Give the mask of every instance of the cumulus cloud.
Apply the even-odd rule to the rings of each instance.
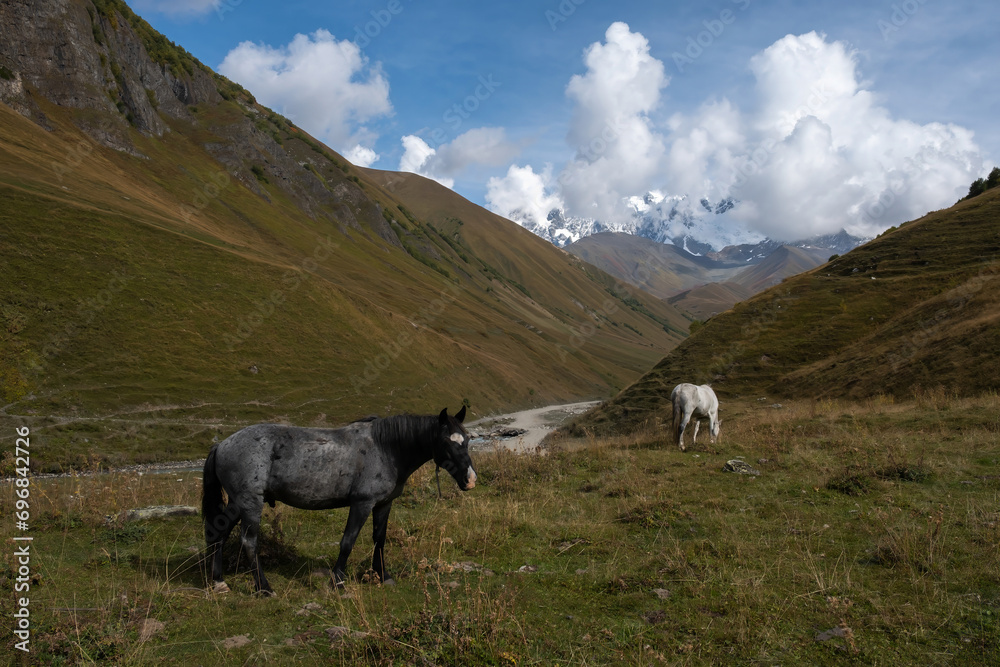
[[[969,183],[982,169],[982,156],[970,130],[936,122],[922,125],[903,119],[894,119],[859,79],[856,54],[840,42],[828,43],[823,35],[813,32],[798,36],[786,36],[751,59],[750,66],[756,78],[760,108],[753,120],[757,158],[745,155],[733,187],[750,205],[733,211],[750,226],[777,239],[795,239],[845,228],[854,233],[870,236],[890,226],[953,203],[962,196]]]
[[[437,181],[446,187],[450,188],[454,187],[454,179],[433,175],[427,168],[427,163],[436,155],[436,150],[432,148],[420,137],[413,135],[402,136],[404,151],[399,164],[399,171],[415,173]]]
[[[649,42],[640,34],[631,32],[627,23],[615,22],[606,31],[604,43],[594,43],[585,52],[586,73],[572,77],[566,89],[567,96],[576,103],[567,140],[577,153],[561,176],[562,194],[570,208],[587,215],[609,218],[623,214],[622,195],[654,186],[659,174],[665,147],[662,135],[656,131],[648,115],[660,104],[661,91],[670,79],[665,75],[663,63],[649,55]]]
[[[551,192],[551,168],[546,168],[541,174],[535,173],[531,166],[519,167],[512,164],[504,177],[493,177],[488,180],[486,199],[491,209],[502,216],[535,225],[542,224],[546,221],[548,213],[554,209],[562,210],[565,206],[560,197]]]
[[[372,64],[362,53],[357,45],[348,40],[337,40],[330,32],[320,29],[310,35],[297,34],[287,46],[277,48],[245,41],[229,52],[218,69],[221,73],[250,90],[261,103],[275,109],[338,150],[345,151],[355,145],[373,144],[376,134],[366,126],[369,121],[392,113],[388,82],[378,63]]]
[[[454,178],[473,165],[498,166],[506,164],[518,154],[520,148],[507,138],[504,128],[478,128],[467,131],[452,141],[433,148],[417,135],[409,135],[402,138],[404,153],[401,158],[399,167],[400,171],[408,171],[430,177],[450,187],[454,186]]]
[[[971,131],[955,125],[936,123],[921,124],[893,117],[860,77],[857,54],[842,42],[831,42],[816,32],[782,38],[750,59],[749,67],[756,79],[754,103],[742,111],[726,99],[708,101],[690,113],[673,113],[666,122],[655,123],[649,114],[660,105],[661,91],[669,83],[661,63],[650,55],[647,40],[618,22],[608,29],[604,42],[592,45],[585,53],[586,73],[571,78],[566,94],[576,103],[568,141],[577,154],[553,180],[533,179],[531,167],[513,167],[506,176],[493,180],[486,201],[494,211],[527,211],[543,224],[548,204],[563,201],[567,214],[613,221],[623,215],[621,201],[654,189],[667,195],[715,201],[732,196],[740,202],[727,216],[734,222],[778,240],[794,240],[843,229],[866,236],[957,201],[983,169],[983,158]]]
[[[364,147],[358,144],[346,152],[344,155],[351,163],[361,167],[369,167],[380,159],[380,155],[370,148]]]
[[[478,128],[467,131],[450,142],[439,147],[429,166],[436,173],[447,175],[457,175],[471,165],[501,166],[510,162],[519,152],[519,147],[507,139],[504,128]]]

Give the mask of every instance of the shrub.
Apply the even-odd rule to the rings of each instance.
[[[966,199],[969,199],[979,195],[986,190],[986,182],[984,178],[979,178],[972,182],[969,189]]]
[[[986,178],[979,178],[972,182],[970,186],[969,191],[965,199],[970,199],[986,191],[995,187],[1000,186],[1000,167],[994,167]]]
[[[994,167],[989,174],[986,180],[986,189],[990,189],[995,187],[1000,186],[1000,167]]]

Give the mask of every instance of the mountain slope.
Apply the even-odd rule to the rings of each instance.
[[[567,251],[633,285],[637,286],[698,318],[724,311],[753,294],[822,263],[832,254],[830,248],[813,246],[804,242],[799,246],[789,246],[772,242],[751,246],[731,246],[707,256],[694,255],[674,245],[653,241],[638,235],[604,232],[585,237],[565,247]],[[727,287],[704,289],[700,287],[727,282]]]
[[[731,281],[742,286],[752,293],[757,293],[769,287],[776,285],[786,278],[798,274],[822,264],[830,255],[828,250],[813,251],[791,246],[783,245],[772,252],[759,262],[743,269],[732,277]]]
[[[613,232],[603,232],[588,236],[566,246],[565,250],[631,284],[641,287],[650,293],[662,299],[671,297],[682,291],[705,283],[726,281],[746,268],[743,264],[716,261],[706,257],[693,255],[674,245],[653,241],[638,235]]]
[[[991,191],[902,226],[822,266],[789,279],[709,321],[645,375],[611,401],[579,419],[568,431],[575,433],[632,430],[657,418],[669,421],[669,393],[678,382],[711,383],[720,396],[829,397],[864,397],[883,393],[900,396],[938,387],[964,396],[1000,388],[1000,320],[1000,193]]]
[[[29,419],[46,432],[32,462],[169,458],[202,453],[213,434],[247,421],[285,419],[299,423],[337,423],[369,412],[428,411],[469,401],[475,413],[608,394],[638,376],[684,336],[685,320],[678,312],[430,182],[411,175],[397,175],[411,189],[382,187],[385,175],[358,169],[287,120],[256,103],[249,93],[214,73],[160,36],[118,0],[70,0],[64,3],[0,3],[0,252],[0,385],[3,419]]]
[[[680,293],[668,299],[668,303],[686,312],[690,313],[698,319],[703,320],[725,311],[737,303],[745,300],[752,296],[753,292],[739,284],[727,281],[702,285]]]

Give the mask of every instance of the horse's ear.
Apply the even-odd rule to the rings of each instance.
[[[439,422],[442,424],[447,424],[448,415],[447,414],[447,408],[444,408],[439,415]]]
[[[466,407],[463,405],[462,409],[455,415],[455,418],[459,423],[463,423],[466,415]]]

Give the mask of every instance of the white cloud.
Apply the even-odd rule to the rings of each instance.
[[[438,177],[428,172],[425,167],[429,160],[435,155],[436,151],[432,148],[422,139],[414,135],[409,135],[402,137],[404,151],[399,164],[399,171],[415,173],[437,181],[446,187],[450,188],[454,187],[454,179]]]
[[[150,11],[173,16],[193,16],[205,14],[216,10],[225,4],[224,0],[135,0],[135,8],[142,12]]]
[[[650,55],[647,40],[620,22],[609,27],[603,43],[595,43],[585,52],[586,73],[572,77],[566,93],[576,104],[567,141],[577,154],[554,179],[543,179],[529,167],[512,166],[505,177],[491,179],[487,203],[497,212],[527,211],[536,224],[544,221],[547,207],[564,201],[567,214],[614,222],[625,213],[621,204],[626,198],[656,189],[669,197],[716,201],[731,195],[741,203],[725,217],[778,240],[795,240],[844,228],[853,233],[871,236],[888,227],[954,203],[983,170],[983,157],[969,129],[934,122],[923,125],[891,116],[859,75],[857,54],[841,42],[829,42],[822,34],[787,35],[750,59],[749,66],[756,79],[756,102],[749,111],[742,111],[725,99],[709,101],[689,114],[675,113],[665,122],[656,123],[650,115],[660,104],[661,91],[669,83],[661,63]]]
[[[380,159],[380,155],[370,148],[364,147],[358,144],[344,154],[344,157],[348,159],[352,164],[362,167],[369,167]]]
[[[519,147],[507,139],[504,128],[476,128],[462,134],[449,143],[439,146],[428,167],[435,173],[452,176],[457,175],[471,165],[501,166],[510,162],[519,152]]]
[[[285,115],[311,133],[341,152],[354,145],[374,143],[375,135],[366,125],[369,121],[392,113],[388,82],[378,63],[372,64],[361,52],[357,45],[348,40],[338,41],[330,32],[320,29],[310,35],[297,34],[287,46],[277,48],[245,41],[229,52],[218,69],[221,73],[250,90],[261,103]]]
[[[662,63],[650,55],[648,42],[641,34],[631,32],[627,23],[615,22],[606,31],[604,43],[594,43],[585,52],[586,74],[573,76],[565,92],[576,104],[567,140],[576,150],[575,158],[561,174],[562,193],[570,209],[582,215],[612,218],[623,215],[622,197],[653,186],[660,172],[665,148],[663,137],[654,127],[648,115],[660,104],[660,92],[669,83]]]
[[[561,199],[550,191],[551,179],[551,171],[548,167],[540,174],[535,173],[531,166],[520,167],[512,164],[503,178],[497,177],[490,178],[487,184],[486,200],[490,209],[502,216],[538,226],[547,226],[547,214],[554,209],[563,209],[564,205]]]
[[[982,156],[969,129],[932,122],[924,126],[904,119],[894,119],[859,78],[856,54],[839,42],[828,43],[824,36],[813,32],[798,36],[786,36],[751,59],[750,66],[756,78],[759,108],[752,120],[752,145],[756,145],[757,160],[744,155],[737,196],[751,204],[733,211],[750,226],[777,239],[795,239],[846,228],[851,232],[871,236],[890,226],[956,202],[982,168]]]
[[[505,164],[517,155],[519,147],[507,139],[504,128],[476,128],[462,134],[449,143],[443,144],[434,149],[421,138],[415,135],[408,135],[402,138],[404,153],[401,158],[399,169],[427,176],[451,188],[454,184],[454,179],[472,165],[499,166]]]

